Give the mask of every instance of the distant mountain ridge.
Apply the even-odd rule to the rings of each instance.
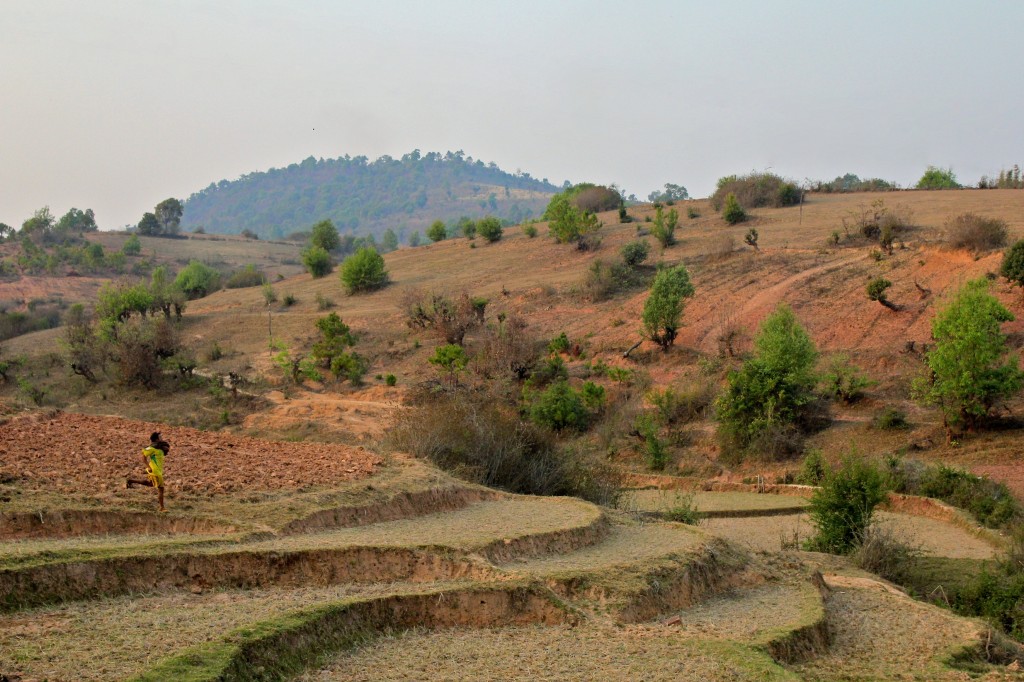
[[[235,234],[248,230],[264,238],[282,238],[293,232],[307,230],[318,221],[330,218],[342,232],[379,235],[390,227],[402,238],[416,230],[422,232],[434,220],[454,221],[463,216],[495,215],[516,222],[541,214],[551,196],[561,188],[523,172],[510,173],[459,152],[421,154],[417,149],[397,159],[385,155],[371,162],[364,156],[318,159],[311,157],[288,167],[247,174],[234,181],[223,180],[191,195],[185,202],[181,225],[186,229],[204,228],[208,232]]]

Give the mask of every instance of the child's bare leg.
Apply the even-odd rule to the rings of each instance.
[[[152,481],[148,480],[136,479],[127,478],[126,483],[127,487],[130,488],[136,485],[146,487],[152,487]]]
[[[164,503],[164,486],[157,486],[159,507],[160,511],[166,511]]]

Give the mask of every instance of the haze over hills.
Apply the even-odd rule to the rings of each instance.
[[[508,173],[497,166],[465,155],[462,151],[421,155],[417,149],[396,159],[385,155],[371,162],[364,156],[317,159],[311,156],[300,163],[245,175],[234,181],[222,180],[190,196],[184,204],[183,228],[201,227],[210,232],[233,234],[248,230],[262,237],[277,238],[308,228],[319,220],[331,219],[340,230],[379,236],[387,227],[396,231],[402,239],[414,231],[424,229],[435,219],[450,221],[466,216],[495,215],[515,223],[539,215],[558,188],[545,179],[539,180],[524,172]]]

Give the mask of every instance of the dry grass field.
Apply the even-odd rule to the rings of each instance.
[[[960,283],[998,271],[1001,254],[950,250],[943,241],[946,221],[966,211],[1007,220],[1012,239],[1024,238],[1024,191],[964,191],[809,196],[803,208],[758,209],[747,224],[729,228],[705,201],[680,202],[679,244],[661,250],[647,233],[652,206],[631,207],[632,224],[603,213],[600,249],[585,253],[553,242],[542,223],[536,239],[510,227],[496,244],[457,238],[385,255],[391,284],[369,295],[346,296],[336,273],[314,281],[297,266],[298,246],[234,239],[143,240],[143,250],[171,263],[255,264],[273,275],[275,291],[295,303],[267,305],[260,288],[223,290],[187,305],[182,332],[209,383],[166,394],[70,379],[59,358],[61,329],[35,333],[4,342],[4,354],[27,359],[18,378],[46,389],[36,406],[16,380],[0,385],[0,680],[169,680],[512,679],[782,680],[1021,679],[987,648],[988,626],[918,602],[838,559],[801,552],[794,543],[812,533],[800,496],[698,491],[691,500],[708,517],[695,527],[651,518],[690,502],[688,492],[628,490],[615,511],[573,498],[520,497],[466,483],[393,449],[391,436],[411,402],[439,378],[428,359],[442,340],[406,324],[403,302],[414,289],[486,297],[488,322],[516,314],[540,342],[564,332],[577,349],[565,356],[572,381],[590,378],[604,386],[613,405],[578,443],[638,478],[649,475],[631,421],[652,389],[718,385],[736,360],[723,353],[721,338],[729,332],[737,352],[748,350],[758,323],[780,302],[789,303],[823,354],[844,353],[873,380],[860,403],[832,406],[833,423],[808,441],[833,461],[851,450],[866,456],[898,453],[971,467],[1024,491],[1020,430],[1008,419],[1005,427],[946,444],[938,412],[912,402],[907,384],[920,371],[934,311]],[[675,348],[665,355],[649,342],[622,358],[637,341],[646,288],[637,285],[598,302],[585,295],[587,270],[638,237],[649,240],[653,263],[686,263],[696,288]],[[706,478],[728,484],[762,474],[769,482],[799,469],[799,461],[722,463],[709,410],[703,409],[670,433],[671,457],[661,482],[690,489]],[[307,353],[316,338],[314,322],[330,309],[350,324],[369,367],[363,387],[328,381],[292,383],[272,361],[281,348]],[[974,569],[1001,556],[1002,542],[969,526],[905,513],[879,512],[879,521],[936,561],[967,562]],[[168,514],[155,514],[153,490],[125,490],[124,477],[141,469],[138,452],[152,429],[170,439]],[[847,233],[845,223],[876,200],[913,216],[891,255]],[[1024,296],[997,279],[992,290],[1018,317],[1004,326],[1015,354],[1024,347]],[[25,299],[38,287],[71,299],[99,288],[100,280],[7,282]],[[894,312],[865,297],[865,282],[881,275],[891,280]],[[906,412],[908,429],[876,429],[876,413],[889,406]],[[246,379],[235,395],[217,382],[230,371]],[[622,369],[629,381],[597,373],[591,363]],[[741,244],[750,226],[760,233],[758,252]],[[482,382],[471,370],[461,379],[472,391]],[[112,250],[123,235],[94,235]],[[482,342],[477,329],[466,337],[471,351]]]

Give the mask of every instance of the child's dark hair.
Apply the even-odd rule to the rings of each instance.
[[[152,432],[150,438],[151,443],[155,443],[161,440],[161,436],[160,432]]]

